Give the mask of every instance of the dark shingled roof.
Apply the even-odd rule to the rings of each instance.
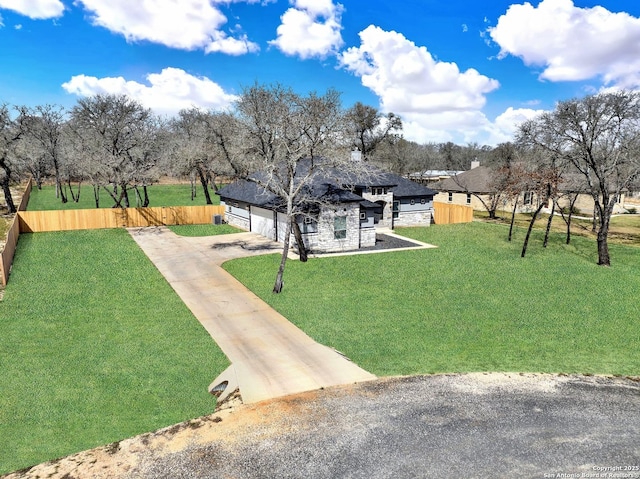
[[[369,175],[356,177],[350,173],[342,172],[337,168],[330,168],[312,176],[307,186],[303,190],[300,200],[304,201],[305,197],[309,198],[311,203],[318,199],[334,203],[355,202],[363,202],[363,198],[350,191],[350,187],[388,187],[393,188],[394,197],[417,197],[434,196],[436,192],[424,186],[392,173],[383,172],[377,168],[371,167]],[[239,180],[220,189],[217,193],[222,199],[243,202],[267,208],[277,208],[281,206],[281,200],[274,194],[266,190],[254,181],[246,180]],[[304,162],[298,171],[302,174],[306,171]],[[264,175],[258,173],[252,177],[258,180]]]
[[[399,176],[393,174],[397,179],[397,186],[393,190],[394,197],[400,198],[405,197],[420,197],[433,196],[437,194],[437,192],[420,184]]]

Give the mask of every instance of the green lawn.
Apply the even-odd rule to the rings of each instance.
[[[244,231],[227,224],[216,225],[210,224],[206,224],[204,225],[171,225],[167,227],[175,233],[181,236],[193,237],[212,236],[226,234],[230,234],[243,232]]]
[[[227,359],[124,229],[28,234],[21,235],[13,269],[0,309],[0,474],[71,453],[125,438],[213,412],[216,400],[207,392],[207,385],[229,364]]]
[[[506,241],[507,228],[503,225],[472,223],[459,225],[398,229],[400,233],[440,247],[436,249],[314,259],[306,263],[288,262],[283,293],[275,296],[271,291],[279,259],[276,254],[227,262],[225,267],[252,290],[318,341],[342,351],[359,365],[378,375],[389,375],[442,372],[493,371],[522,371],[640,375],[640,330],[638,326],[638,292],[640,288],[640,248],[611,245],[612,268],[596,266],[596,247],[593,241],[577,237],[567,247],[562,234],[553,235],[548,249],[542,249],[540,231],[534,232],[526,259],[519,258],[525,230],[519,229],[512,244]]]
[[[55,197],[55,186],[44,186],[41,191],[34,187],[31,194],[28,205],[28,211],[71,209],[89,209],[96,208],[91,184],[81,185],[80,199],[78,203],[72,201],[70,195],[67,203],[63,204],[60,199]],[[158,184],[147,187],[150,200],[150,206],[154,207],[161,206],[198,206],[206,204],[202,186],[198,185],[196,198],[191,201],[191,188],[189,184]],[[100,190],[100,207],[109,208],[115,203],[105,190]],[[131,207],[137,207],[136,201],[135,190],[130,190],[129,197]],[[219,204],[219,197],[212,190],[210,194],[213,204]]]

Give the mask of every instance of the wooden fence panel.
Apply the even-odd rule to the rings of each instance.
[[[6,243],[0,255],[0,283],[4,286],[6,286],[8,279],[10,270],[13,260],[19,236],[19,223],[17,217],[15,217],[8,231]]]
[[[212,222],[214,215],[225,215],[225,207],[218,205],[169,207],[113,209],[109,208],[76,210],[40,211],[25,211],[27,206],[33,183],[31,178],[27,185],[18,209],[18,214],[14,219],[8,233],[6,245],[0,254],[0,284],[6,286],[18,239],[20,233],[44,232],[112,228],[127,227],[143,227],[165,225],[196,224],[208,224]]]
[[[17,245],[20,229],[19,220],[16,215],[13,220],[7,234],[6,243],[3,249],[0,253],[0,285],[6,286]],[[26,209],[33,185],[33,181],[31,177],[28,181],[20,202],[18,206],[18,211],[25,211]]]
[[[18,213],[20,232],[36,232],[59,231],[128,227],[143,227],[165,225],[192,224],[210,224],[214,215],[224,215],[224,207],[217,205],[202,206],[166,207],[114,209],[110,208],[77,210],[37,211],[26,211]]]
[[[446,203],[434,202],[434,224],[439,225],[445,224],[466,223],[473,221],[473,209],[469,206],[450,204]]]

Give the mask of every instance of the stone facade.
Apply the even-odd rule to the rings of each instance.
[[[360,247],[370,247],[375,246],[376,240],[376,232],[375,228],[362,228],[360,231]]]
[[[432,221],[433,215],[432,208],[428,210],[421,211],[401,212],[399,213],[397,218],[394,219],[394,226],[429,226]]]
[[[225,222],[230,225],[244,230],[249,231],[250,229],[250,224],[249,213],[246,209],[242,208],[234,207],[231,205],[225,205],[223,201],[221,204],[225,206]]]
[[[303,235],[307,248],[313,252],[336,252],[356,250],[360,247],[360,222],[359,215],[360,209],[358,203],[347,203],[328,207],[324,207],[319,214],[317,232]],[[335,230],[336,224],[336,217],[345,218],[344,223],[346,227],[344,231],[344,238]]]

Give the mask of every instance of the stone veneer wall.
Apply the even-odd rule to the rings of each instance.
[[[360,230],[360,247],[370,247],[375,246],[376,240],[376,232],[375,228],[364,228]]]
[[[250,227],[250,223],[248,219],[237,216],[226,212],[225,215],[225,219],[226,223],[232,226],[249,231]]]
[[[394,219],[394,226],[428,226],[432,223],[433,213],[431,209],[427,210],[421,211],[400,212],[398,218]]]
[[[348,203],[331,207],[324,207],[320,213],[318,220],[318,233],[306,235],[305,242],[310,250],[314,252],[336,252],[356,250],[360,247],[360,226],[359,213],[360,209],[358,203]],[[347,223],[346,238],[342,239],[335,239],[334,232],[334,218],[339,215],[343,215],[347,217]]]

